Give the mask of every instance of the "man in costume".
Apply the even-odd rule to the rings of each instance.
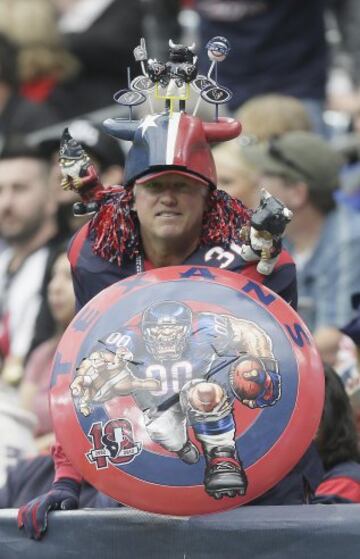
[[[231,139],[239,135],[241,128],[240,124],[232,119],[221,118],[213,122],[206,122],[182,112],[166,112],[159,114],[151,114],[140,120],[109,119],[103,123],[108,132],[117,138],[134,142],[127,156],[124,174],[124,186],[105,190],[99,182],[96,171],[79,145],[66,134],[60,153],[60,163],[63,169],[64,187],[77,190],[94,216],[73,238],[69,251],[78,310],[103,289],[117,281],[153,268],[184,264],[196,266],[210,266],[244,274],[274,290],[295,308],[297,300],[295,266],[287,253],[282,250],[271,274],[264,276],[256,270],[256,262],[245,262],[241,256],[241,227],[250,221],[249,211],[239,202],[217,188],[216,172],[210,144]],[[50,492],[34,500],[19,510],[18,523],[31,538],[39,539],[46,530],[48,510],[77,508],[81,476],[73,467],[57,443],[53,453],[56,471],[55,481]],[[208,451],[205,485],[216,478],[216,489],[222,493],[222,480],[231,478],[236,490],[245,487],[244,473],[233,446],[220,446],[219,453]],[[312,478],[303,472],[311,469],[313,456],[306,452],[305,463],[290,474],[293,500],[283,498],[289,487],[277,493],[279,501],[287,504],[305,501],[304,478]],[[267,384],[274,391],[273,402],[277,398],[275,384],[269,383],[270,373],[264,366],[257,366],[250,359],[242,373],[250,373],[261,388],[260,392],[265,396]],[[201,391],[199,387],[191,393],[199,408],[209,399],[208,386]],[[185,445],[176,449],[183,457],[196,458],[194,449]],[[74,380],[72,387],[74,398],[85,396],[80,381]],[[222,395],[215,390],[210,393],[210,405],[221,405]],[[152,385],[143,385],[143,394],[156,387]],[[308,480],[309,485],[316,485],[318,478]],[[275,498],[268,504],[281,504]],[[82,409],[88,411],[83,400]],[[99,356],[102,360],[106,361],[106,355]],[[126,351],[122,356],[128,358]],[[140,383],[136,377],[133,382]]]

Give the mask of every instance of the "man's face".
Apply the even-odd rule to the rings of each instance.
[[[40,160],[26,157],[0,160],[0,236],[10,243],[30,240],[39,230],[47,217],[54,213],[54,204],[48,191],[46,165]]]
[[[143,184],[135,184],[134,190],[135,196],[135,209],[139,219],[142,236],[155,241],[168,241],[176,243],[190,243],[200,237],[202,226],[203,215],[206,208],[208,188],[195,179],[170,173]]]

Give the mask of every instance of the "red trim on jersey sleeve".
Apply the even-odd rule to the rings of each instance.
[[[76,266],[79,256],[81,250],[88,235],[89,231],[89,223],[86,223],[78,232],[74,237],[69,248],[68,253],[68,258],[72,267]]]
[[[240,271],[241,274],[244,275],[250,279],[254,280],[261,284],[267,276],[264,275],[258,272],[256,268],[258,261],[254,262],[249,263],[242,269]]]
[[[52,448],[52,456],[54,461],[55,469],[55,477],[54,482],[55,482],[62,478],[69,478],[79,483],[82,481],[82,476],[74,468],[71,463],[66,456],[60,444],[57,441]]]
[[[339,477],[326,480],[320,484],[316,490],[316,496],[327,495],[336,495],[350,500],[355,503],[360,503],[360,483],[350,478],[346,477]]]
[[[275,270],[282,266],[286,264],[294,264],[294,261],[292,257],[287,251],[283,249],[280,254],[277,261],[275,266]]]
[[[261,284],[266,280],[268,276],[260,273],[257,271],[257,267],[258,261],[250,262],[239,272],[244,275],[250,279],[254,280]],[[282,267],[283,265],[290,264],[295,264],[292,258],[288,252],[284,250],[282,250],[275,265],[274,270],[275,271]]]

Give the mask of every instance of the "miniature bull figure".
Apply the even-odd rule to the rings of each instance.
[[[281,201],[274,197],[266,190],[262,188],[260,204],[257,209],[253,212],[250,223],[241,228],[241,235],[244,242],[241,249],[241,255],[244,260],[249,261],[254,261],[259,260],[257,267],[257,271],[264,275],[269,275],[273,270],[282,248],[282,237],[285,231],[286,225],[291,221],[293,214]]]

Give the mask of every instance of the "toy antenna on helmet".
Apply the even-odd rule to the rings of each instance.
[[[194,52],[195,44],[186,46],[169,41],[169,61],[163,62],[148,57],[145,40],[142,38],[134,50],[135,60],[139,62],[143,73],[131,80],[128,72],[128,88],[116,92],[113,99],[121,105],[129,107],[129,118],[108,118],[103,124],[105,131],[119,139],[133,142],[127,156],[123,180],[126,187],[131,186],[144,176],[160,172],[165,169],[191,174],[216,189],[216,171],[210,144],[230,140],[238,136],[241,131],[241,124],[233,118],[219,117],[218,113],[219,105],[229,101],[232,95],[228,89],[217,83],[217,65],[224,60],[230,51],[230,45],[226,38],[218,36],[209,40],[206,46],[210,62],[210,66],[207,75],[198,74],[197,57]],[[202,100],[215,106],[214,120],[210,122],[204,122],[195,115]],[[132,107],[148,101],[150,113],[140,120],[133,119]],[[186,104],[190,97],[191,88],[197,95],[193,114],[186,113]],[[153,112],[154,100],[164,101],[164,110],[160,112]]]
[[[233,118],[219,117],[218,113],[219,105],[231,100],[232,93],[226,88],[219,85],[217,80],[218,66],[226,57],[231,49],[227,38],[217,36],[208,41],[206,47],[210,63],[207,75],[198,74],[197,59],[195,52],[195,44],[186,46],[169,41],[169,58],[166,63],[148,57],[145,39],[141,39],[139,44],[134,50],[135,61],[139,61],[142,73],[132,79],[128,68],[128,88],[115,92],[114,99],[118,104],[129,107],[128,118],[108,118],[103,123],[103,127],[107,133],[118,139],[132,142],[126,158],[123,180],[124,188],[130,188],[144,177],[154,177],[165,172],[176,172],[183,175],[189,175],[216,190],[217,185],[216,168],[211,149],[211,144],[230,140],[237,137],[241,131],[241,124]],[[84,184],[87,172],[87,167],[74,159],[74,143],[72,138],[66,133],[61,140],[62,168],[65,181],[70,181],[72,186]],[[214,120],[205,123],[195,115],[202,101],[215,106]],[[133,118],[133,108],[145,102],[149,105],[149,113],[141,119]],[[194,110],[191,115],[186,112],[186,105],[192,89],[197,96]],[[154,111],[154,100],[164,102],[164,109],[158,113]],[[75,176],[71,183],[69,169],[75,175],[78,167],[81,167],[79,176]],[[87,192],[85,201],[88,209],[91,192]]]
[[[230,90],[218,84],[218,64],[226,58],[230,51],[229,41],[225,37],[217,36],[208,41],[206,48],[210,62],[210,66],[207,75],[198,74],[197,62],[198,58],[195,54],[195,43],[189,46],[174,43],[172,39],[169,40],[169,61],[163,62],[148,57],[145,39],[141,37],[140,44],[134,48],[134,56],[136,61],[140,62],[142,73],[131,80],[130,72],[128,68],[128,88],[120,90],[114,94],[114,99],[118,104],[129,107],[129,120],[132,120],[132,107],[139,105],[147,101],[149,105],[150,114],[154,114],[153,99],[164,100],[165,111],[170,111],[170,116],[174,112],[176,101],[179,105],[178,110],[185,113],[186,103],[190,97],[190,87],[198,96],[192,115],[196,115],[201,101],[215,105],[215,121],[218,120],[219,105],[226,103],[231,99],[232,95]]]

